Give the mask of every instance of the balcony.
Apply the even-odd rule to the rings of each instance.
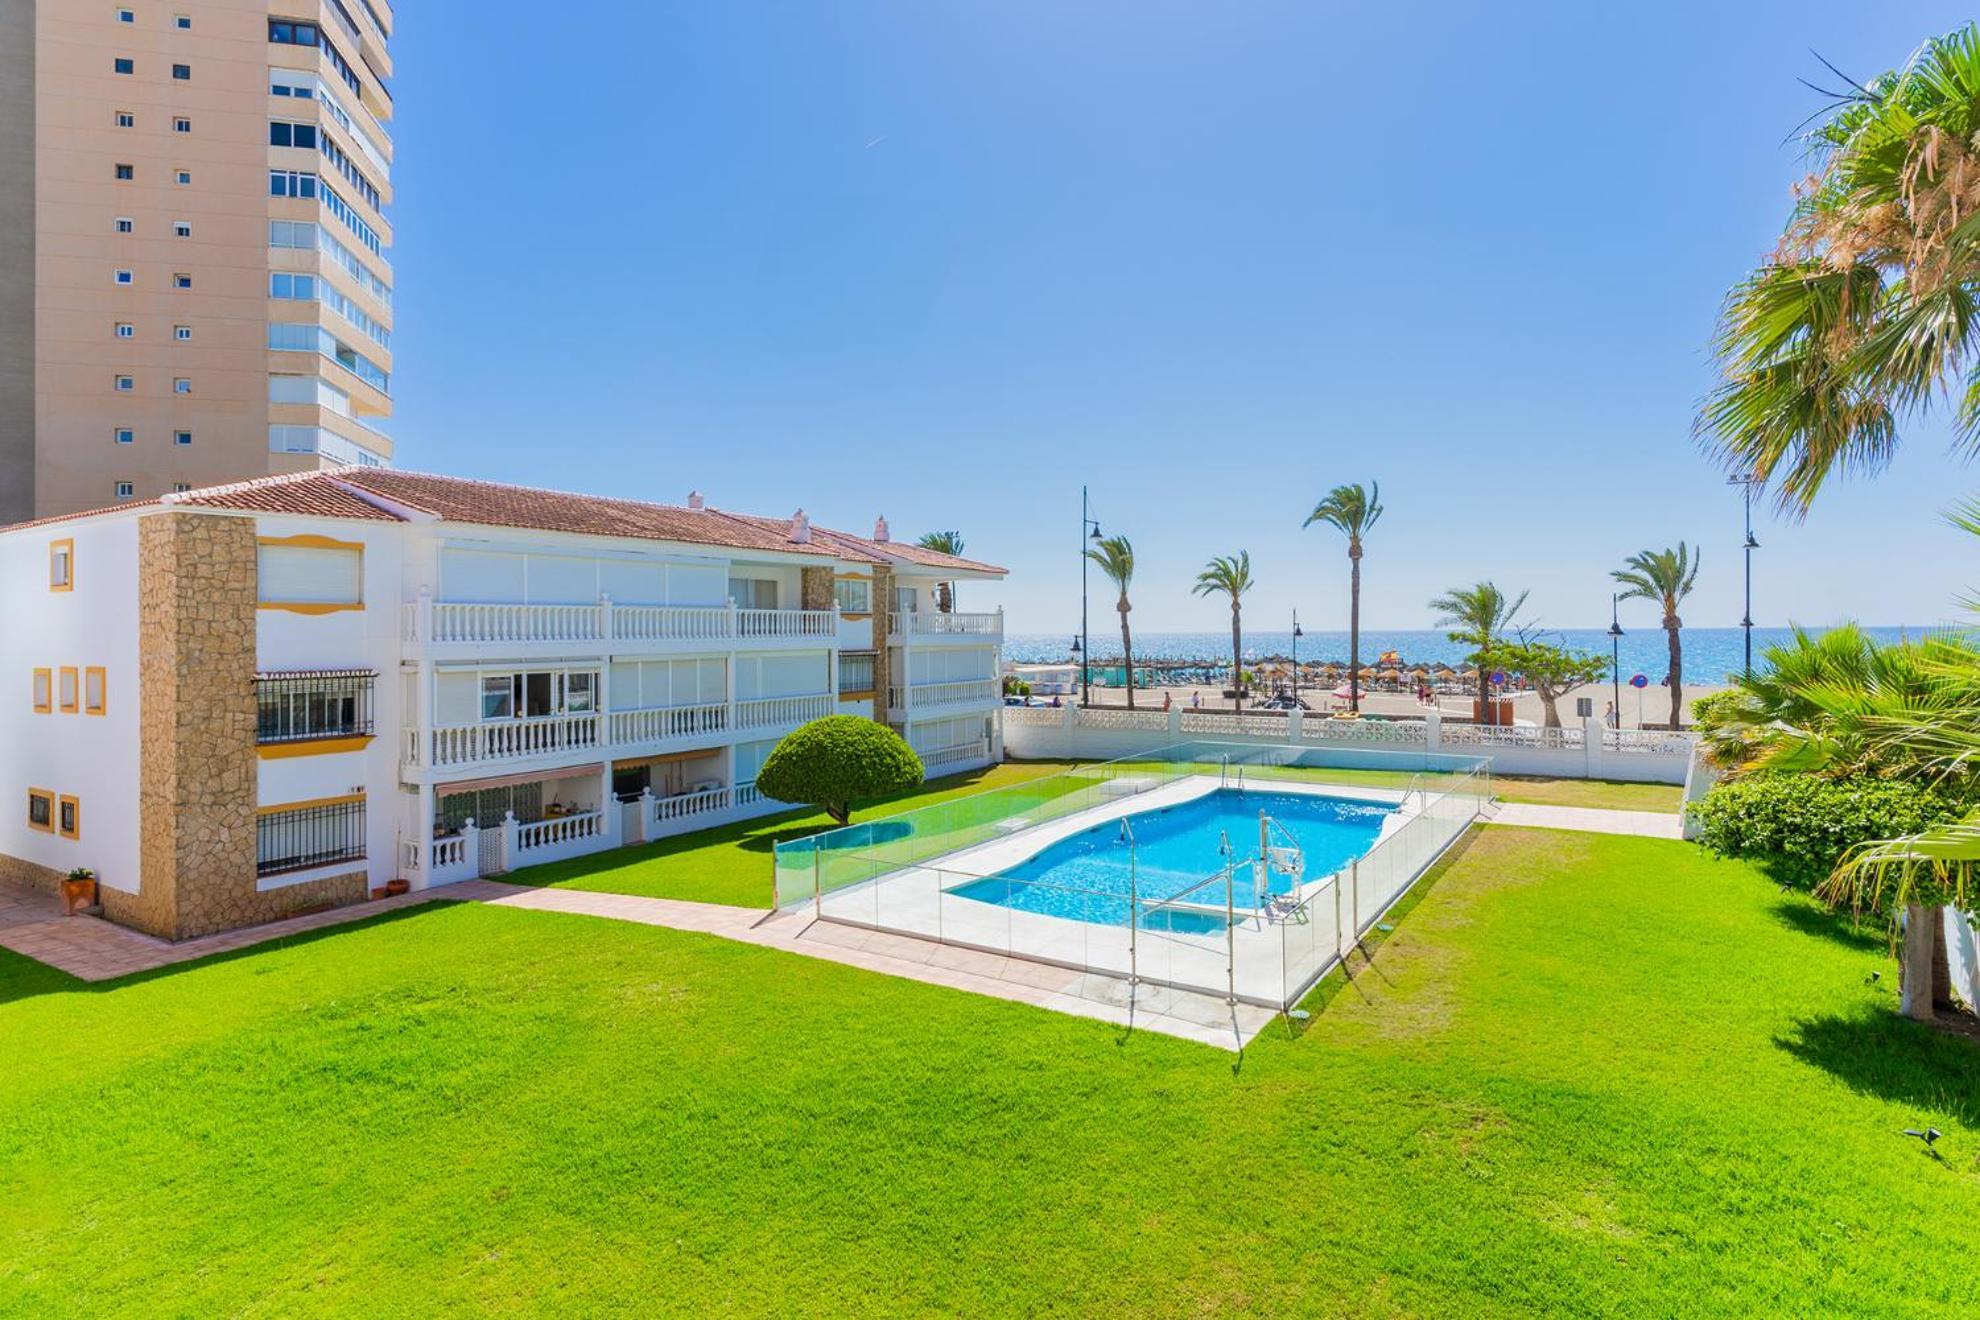
[[[681,744],[720,744],[733,734],[765,737],[835,712],[836,700],[830,692],[658,708],[492,720],[477,723],[434,726],[424,737],[418,729],[407,729],[401,760],[407,772],[444,771],[495,766],[554,768],[558,762],[647,755]]]
[[[837,618],[834,610],[743,609],[733,606],[669,606],[617,605],[607,597],[594,604],[439,603],[426,598],[403,606],[402,641],[447,649],[493,644],[566,648],[575,644],[630,643],[625,649],[717,647],[770,648],[794,643],[828,647],[836,642]]]
[[[994,679],[923,683],[889,687],[889,713],[897,717],[921,716],[951,709],[960,710],[1001,704],[1000,684]]]
[[[1004,630],[1002,610],[994,612],[950,613],[914,611],[893,614],[889,627],[890,640],[896,644],[947,641],[984,645],[1001,645]]]

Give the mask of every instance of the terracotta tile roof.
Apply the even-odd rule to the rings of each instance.
[[[809,544],[791,540],[791,520],[579,494],[383,468],[346,468],[267,477],[18,524],[16,528],[146,508],[196,507],[382,521],[404,520],[364,495],[445,520],[500,527],[653,540],[818,556],[858,563],[908,562],[928,568],[1003,574],[1003,568],[892,542],[882,543],[813,524]]]

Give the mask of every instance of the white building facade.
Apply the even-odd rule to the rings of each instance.
[[[782,735],[819,716],[853,712],[896,727],[936,776],[1001,759],[1001,614],[958,612],[954,602],[1002,569],[891,542],[882,522],[871,538],[709,508],[599,499],[382,469],[278,477],[0,531],[11,618],[0,652],[28,695],[0,716],[9,786],[20,806],[0,826],[0,874],[45,885],[77,866],[96,870],[107,915],[173,939],[363,897],[397,880],[416,888],[597,852],[786,808],[755,790],[756,772]]]

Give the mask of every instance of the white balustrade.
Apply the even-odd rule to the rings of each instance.
[[[989,639],[1001,637],[1003,632],[1003,617],[1001,612],[973,613],[917,612],[905,614],[908,636],[979,636]]]
[[[674,707],[613,711],[609,715],[611,742],[616,745],[639,744],[718,733],[727,729],[729,708],[725,702]]]
[[[599,716],[593,714],[551,716],[463,725],[436,726],[433,730],[425,764],[436,767],[525,758],[599,747]]]
[[[586,604],[552,604],[439,602],[424,598],[403,606],[401,636],[406,642],[461,643],[576,643],[606,641],[721,642],[741,638],[833,641],[837,637],[838,617],[836,610],[739,609],[732,606],[621,605],[606,598]]]
[[[994,679],[921,683],[889,687],[890,708],[911,710],[950,705],[996,703],[1001,701],[999,683]]]
[[[682,606],[613,605],[611,609],[611,637],[616,640],[669,641],[708,641],[725,640],[735,635],[734,611],[725,606],[706,607]]]
[[[838,627],[838,614],[836,610],[802,610],[740,609],[736,612],[736,637],[744,638],[836,639]]]
[[[549,859],[527,856],[532,852],[541,853],[548,850],[564,850],[566,846],[597,838],[604,833],[604,812],[594,811],[558,817],[549,817],[517,826],[515,832],[517,857],[516,866]]]
[[[828,693],[823,694],[755,699],[735,703],[735,727],[739,730],[757,729],[802,724],[834,712],[835,698]]]
[[[436,602],[431,605],[432,633],[430,640],[437,643],[492,642],[526,643],[595,641],[604,639],[602,605],[532,604]]]
[[[660,824],[725,810],[731,805],[732,790],[724,787],[677,795],[651,798],[653,823]]]
[[[431,870],[436,871],[459,866],[468,860],[467,839],[460,835],[452,835],[434,840],[431,845]]]
[[[943,767],[986,760],[989,755],[987,740],[979,740],[919,754],[925,769],[932,770]]]

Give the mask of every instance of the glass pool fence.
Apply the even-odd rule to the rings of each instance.
[[[1472,822],[1491,796],[1490,761],[1432,754],[1192,742],[1120,760],[1078,766],[1057,774],[780,844],[776,850],[777,907],[810,910],[816,918],[1034,961],[1085,975],[1065,986],[1067,992],[1123,1002],[1136,984],[1188,991],[1226,1001],[1283,1009],[1297,1002]],[[982,865],[971,853],[1056,825],[1040,838],[1131,815],[1138,801],[1189,778],[1232,790],[1301,783],[1396,807],[1397,815],[1370,849],[1332,875],[1272,875],[1287,859],[1253,837],[1234,841],[1229,861],[1202,875],[1147,870],[1127,877],[1123,893],[1022,878]],[[1190,791],[1182,785],[1156,802]]]

